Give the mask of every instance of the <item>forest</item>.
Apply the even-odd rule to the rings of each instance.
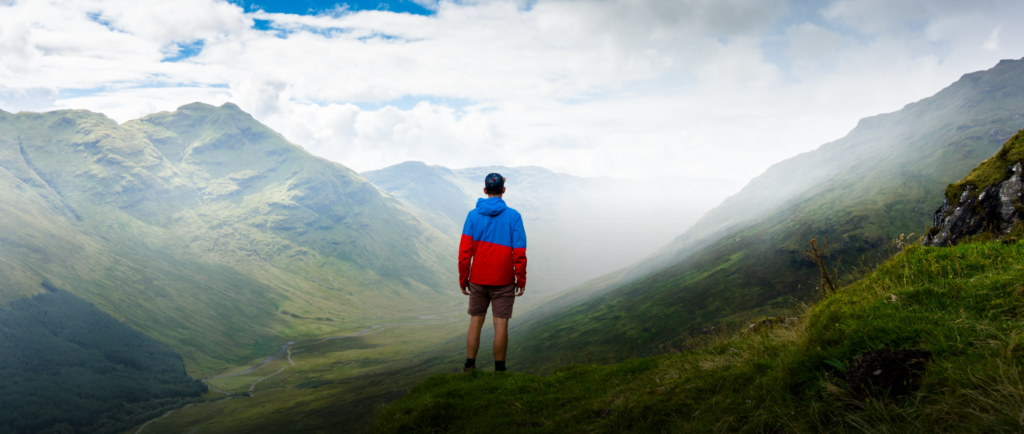
[[[0,427],[0,433],[112,433],[121,431],[188,402],[198,402],[207,388],[202,382],[187,375],[182,357],[168,346],[126,325],[78,297],[47,282],[42,283],[47,292],[14,301],[6,308],[0,308]]]

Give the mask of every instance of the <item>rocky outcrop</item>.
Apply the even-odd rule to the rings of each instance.
[[[1024,206],[1022,206],[1022,186],[1024,186],[1024,169],[1020,161],[1007,167],[1005,180],[982,188],[980,192],[978,186],[966,185],[955,204],[951,204],[948,196],[934,214],[934,226],[924,238],[921,244],[933,246],[946,246],[953,245],[963,238],[985,232],[992,232],[1002,235],[1008,234],[1018,222],[1024,221]]]

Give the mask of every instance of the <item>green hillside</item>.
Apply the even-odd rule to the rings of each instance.
[[[47,284],[45,293],[14,301],[9,308],[0,308],[0,375],[0,433],[66,432],[91,433],[116,433],[188,403],[200,401],[199,396],[207,390],[202,383],[187,376],[182,358],[168,346],[129,327],[71,294]]]
[[[382,169],[361,173],[364,177],[375,185],[393,195],[416,211],[419,216],[440,231],[457,240],[461,234],[467,212],[475,207],[476,198],[485,197],[482,192],[482,180],[471,185],[461,182],[457,174],[451,170],[440,166],[429,166],[421,162],[410,161]],[[476,184],[480,184],[480,188],[472,189]]]
[[[788,325],[762,326],[746,333],[699,335],[683,342],[689,350],[610,365],[571,365],[546,376],[485,372],[434,376],[385,409],[374,430],[379,433],[485,432],[499,426],[506,432],[552,433],[577,432],[899,433],[904,432],[967,433],[1010,433],[1024,430],[1020,414],[1024,391],[1021,381],[1024,365],[1020,353],[1023,301],[1020,295],[1024,274],[1024,244],[988,242],[945,248],[910,246],[864,277],[809,309],[797,309]]]
[[[932,225],[932,215],[945,186],[960,179],[982,160],[992,155],[1006,139],[1024,126],[1024,60],[1003,61],[990,70],[968,74],[934,96],[909,105],[899,111],[865,119],[844,138],[776,165],[718,208],[709,212],[696,226],[646,262],[556,296],[518,322],[510,353],[535,369],[555,367],[554,361],[582,350],[593,360],[616,360],[742,312],[738,317],[784,310],[796,300],[805,300],[815,292],[816,268],[802,253],[809,238],[829,236],[829,257],[840,265],[840,277],[855,277],[860,266],[872,266],[889,255],[889,241],[903,234],[922,233]]]
[[[83,111],[59,111],[44,113],[0,113],[0,277],[11,284],[0,291],[2,305],[40,291],[39,282],[47,280],[79,296],[131,326],[170,345],[183,355],[191,375],[202,377],[270,355],[284,342],[296,338],[338,334],[397,316],[449,311],[460,300],[447,288],[454,280],[454,243],[408,211],[402,204],[343,166],[312,156],[229,103],[219,107],[192,103],[171,113],[160,113],[120,125],[102,115]]]

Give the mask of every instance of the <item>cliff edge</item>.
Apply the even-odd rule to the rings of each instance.
[[[935,246],[952,246],[967,237],[988,232],[1000,237],[1009,234],[1024,218],[1024,206],[1021,201],[1024,187],[1024,130],[1021,130],[1008,140],[995,155],[981,163],[962,180],[947,187],[944,201],[934,214],[934,225],[922,240],[922,245]]]

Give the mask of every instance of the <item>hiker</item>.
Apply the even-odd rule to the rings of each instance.
[[[467,338],[467,359],[462,372],[475,371],[475,361],[480,342],[480,336],[489,305],[493,306],[494,344],[493,349],[496,372],[506,371],[505,363],[508,338],[508,321],[512,315],[514,300],[525,292],[526,276],[526,237],[521,216],[517,210],[508,207],[503,200],[505,178],[496,172],[486,175],[484,192],[488,199],[478,199],[475,209],[469,212],[464,226],[459,249],[459,265],[460,287],[463,294],[469,296],[469,306],[468,313],[471,317]]]

